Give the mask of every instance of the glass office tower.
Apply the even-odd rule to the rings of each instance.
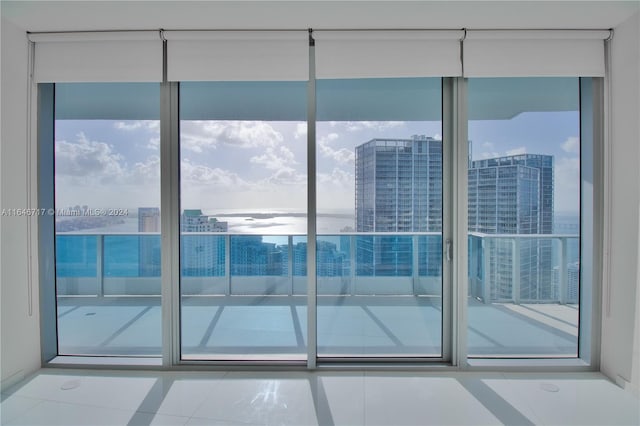
[[[409,139],[374,139],[356,147],[356,231],[361,232],[442,232],[442,141],[430,137],[414,135]],[[414,249],[410,236],[358,236],[357,262],[360,275],[393,276],[410,276]],[[418,266],[420,275],[437,276],[441,275],[441,238],[426,238],[422,236],[418,242]]]
[[[522,154],[469,162],[468,186],[469,232],[497,235],[512,234],[551,234],[553,230],[553,156],[545,155]],[[486,301],[536,301],[557,300],[557,288],[554,284],[552,260],[553,256],[552,240],[548,239],[524,238],[520,239],[506,238],[482,239],[485,246],[483,263],[485,282],[484,294],[472,294]],[[514,264],[514,251],[519,251],[519,266]]]

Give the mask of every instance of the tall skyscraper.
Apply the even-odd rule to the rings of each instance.
[[[356,147],[356,228],[358,232],[442,232],[442,141],[423,136],[414,136],[409,139],[374,139]],[[554,205],[553,156],[523,154],[473,161],[469,158],[468,170],[469,196],[469,231],[484,234],[551,234],[553,230]],[[482,253],[484,257],[480,264],[470,258],[470,269],[483,268],[486,291],[481,297],[493,301],[507,300],[534,301],[557,300],[557,288],[554,284],[552,263],[553,253],[551,240],[535,238],[494,238],[482,238],[480,248],[474,240],[469,242],[475,253]],[[397,235],[383,236],[357,236],[357,275],[406,276],[415,274],[414,253],[417,248],[417,266],[419,275],[436,276],[441,274],[442,260],[442,236],[419,236],[416,244],[411,236]]]
[[[225,237],[216,235],[206,235],[212,233],[228,232],[228,222],[223,222],[205,215],[198,209],[186,209],[181,216],[181,272],[183,276],[221,276],[225,274],[224,268],[225,262]],[[193,235],[188,233],[200,233]]]
[[[374,139],[356,147],[356,203],[356,231],[361,232],[442,232],[442,141],[428,137],[415,135],[408,139]],[[415,266],[413,260],[414,245],[412,236],[357,236],[357,275],[410,276]],[[418,239],[419,270],[426,275],[440,275],[442,266],[442,240],[440,235],[422,236]]]
[[[138,207],[138,232],[160,232],[160,211],[158,207]]]
[[[523,154],[475,161],[471,162],[468,174],[468,199],[469,231],[487,234],[551,234],[553,230],[553,156],[544,155]],[[557,299],[557,290],[554,284],[552,261],[552,241],[548,239],[526,238],[496,238],[483,238],[483,249],[484,285],[490,287],[485,289],[484,299],[497,300],[541,301]]]
[[[496,234],[549,234],[553,232],[553,187],[553,156],[545,155],[523,154],[472,161],[469,170],[469,231]]]

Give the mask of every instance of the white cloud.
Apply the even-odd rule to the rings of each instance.
[[[124,175],[123,157],[114,150],[112,146],[103,142],[89,140],[82,132],[77,135],[77,142],[73,143],[65,141],[55,141],[56,175],[59,176],[88,177],[99,178],[104,181],[109,181],[115,179]]]
[[[297,123],[296,128],[294,134],[295,139],[297,139],[306,138],[307,134],[307,124],[305,123]]]
[[[340,164],[353,164],[355,157],[355,153],[351,150],[345,148],[335,149],[329,145],[340,138],[337,133],[331,133],[318,139],[318,144],[320,152],[323,156],[331,158],[335,161]]]
[[[186,149],[196,152],[202,152],[206,149],[214,149],[217,145],[222,144],[233,147],[242,148],[267,147],[274,147],[283,142],[283,138],[282,134],[274,129],[270,124],[260,121],[183,121],[181,124],[181,146]]]
[[[332,128],[339,127],[343,128],[347,131],[351,132],[355,132],[365,130],[372,130],[381,131],[398,127],[402,126],[406,123],[402,121],[330,121],[329,124]]]
[[[500,156],[499,153],[495,152],[481,152],[477,158],[482,160],[485,159],[495,158]]]
[[[250,185],[235,173],[218,168],[210,168],[206,166],[191,163],[188,159],[181,162],[181,183],[186,186],[193,185],[203,185],[223,187],[227,191],[249,186]]]
[[[346,188],[352,191],[355,186],[355,178],[354,174],[344,170],[338,168],[334,168],[331,173],[318,173],[317,180],[319,184],[324,185],[333,185],[342,188]],[[322,188],[319,188],[319,192],[322,192]]]
[[[568,153],[578,153],[580,148],[580,139],[577,137],[573,136],[568,138],[567,139],[561,146],[564,151]]]
[[[494,158],[502,156],[500,153],[495,150],[495,145],[491,142],[485,142],[478,144],[472,143],[470,148],[472,157],[473,160]],[[475,147],[480,148],[477,153]]]
[[[404,122],[400,121],[360,121],[358,122],[345,122],[346,128],[348,131],[353,132],[360,131],[365,129],[369,129],[379,131],[395,128],[404,125]]]
[[[253,147],[268,146],[272,147],[277,145],[283,141],[283,137],[281,133],[277,131],[270,125],[264,122],[230,122],[219,135],[218,138],[222,143],[243,148]]]
[[[75,142],[55,141],[56,171],[56,200],[62,205],[86,204],[98,207],[120,206],[127,207],[138,205],[160,205],[160,158],[155,155],[131,165],[127,164],[124,157],[111,145],[103,142],[88,139],[84,133],[79,133]]]
[[[155,138],[150,138],[146,146],[148,149],[156,151],[159,150],[160,143],[160,139],[158,136],[157,138],[153,137]]]
[[[349,210],[353,209],[355,194],[355,175],[351,172],[339,168],[335,168],[329,173],[318,173],[317,178],[317,203],[320,208],[330,210]]]
[[[482,150],[488,151],[493,150],[496,148],[492,142],[483,142],[480,146]]]
[[[480,144],[480,148],[481,152],[477,153],[473,150],[474,145],[471,147],[474,160],[478,159],[482,160],[483,159],[497,158],[507,156],[511,156],[524,154],[528,153],[526,147],[522,146],[511,149],[504,152],[500,152],[495,150],[495,145],[490,142],[485,142]]]
[[[157,156],[150,156],[143,162],[139,162],[135,163],[130,173],[130,181],[137,184],[148,183],[158,185],[160,181],[160,158]]]
[[[291,168],[285,168],[278,170],[265,180],[260,183],[264,190],[270,189],[274,189],[278,191],[281,191],[280,185],[303,185],[306,189],[307,176],[299,173]],[[264,186],[271,187],[266,189]]]
[[[329,133],[329,134],[320,138],[319,141],[320,144],[328,144],[338,139],[339,139],[339,135],[336,133]]]
[[[509,150],[506,151],[506,156],[510,156],[517,155],[526,154],[526,147],[522,146],[520,147],[519,147]]]
[[[130,131],[140,129],[144,129],[150,131],[159,132],[160,123],[159,120],[133,120],[129,121],[119,121],[114,123],[114,127],[119,130]]]
[[[280,146],[278,150],[271,147],[268,147],[263,155],[250,157],[250,162],[264,165],[267,169],[274,170],[281,170],[288,169],[293,170],[289,166],[293,164],[298,164],[295,160],[294,155],[286,146]]]
[[[73,188],[86,187],[98,185],[103,192],[106,185],[144,185],[149,184],[157,186],[160,181],[160,159],[157,155],[149,156],[146,160],[136,163],[131,166],[127,164],[123,156],[115,150],[113,146],[103,142],[89,140],[84,133],[78,133],[77,142],[72,143],[65,141],[56,141],[55,147],[56,167],[56,179]]]
[[[336,150],[331,150],[331,148],[321,147],[323,153],[327,156],[327,151],[330,151],[330,156],[337,162],[343,164],[353,164],[355,159],[355,154],[353,151],[343,148]]]

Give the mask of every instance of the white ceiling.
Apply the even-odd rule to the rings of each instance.
[[[569,28],[602,29],[615,27],[640,9],[640,0],[612,1],[551,1],[547,0],[499,1],[468,0],[430,1],[377,1],[355,0],[351,1],[311,0],[285,1],[259,0],[211,1],[110,1],[96,0],[74,1],[12,1],[0,0],[2,16],[28,31],[61,31],[151,29],[240,29],[369,28],[480,28],[510,29],[523,28],[538,29]]]

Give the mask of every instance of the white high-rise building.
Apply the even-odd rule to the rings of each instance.
[[[225,236],[209,235],[206,234],[227,232],[229,224],[205,215],[198,209],[188,209],[183,211],[181,218],[181,268],[183,276],[196,276],[203,277],[224,275],[225,255]]]

